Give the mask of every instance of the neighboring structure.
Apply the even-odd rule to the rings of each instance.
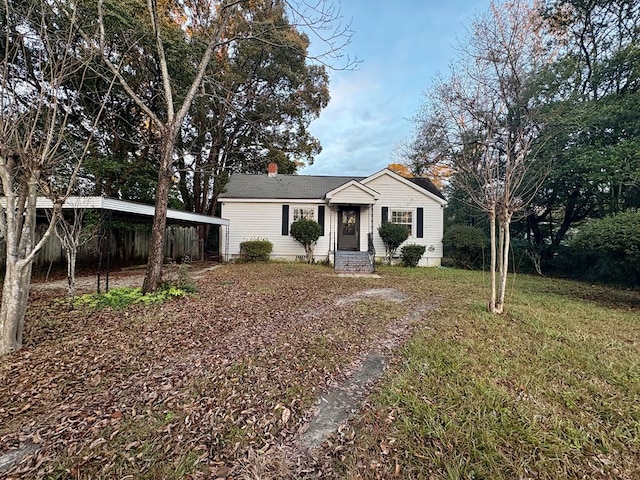
[[[99,196],[79,197],[68,197],[63,206],[63,214],[73,216],[76,210],[94,211],[101,221],[101,228],[94,241],[80,249],[79,262],[97,262],[96,256],[101,252],[107,265],[110,259],[121,261],[146,260],[150,241],[150,229],[155,210],[155,206]],[[197,227],[206,226],[220,229],[218,251],[213,254],[217,258],[228,258],[226,240],[230,222],[226,219],[170,209],[167,213],[167,235],[165,241],[165,256],[177,260],[187,256],[194,260],[204,258],[204,246],[198,235]],[[36,256],[35,265],[40,266],[65,261],[60,242],[55,235],[51,235],[43,247]],[[42,197],[37,200],[38,225],[36,235],[38,240],[48,225],[46,211],[52,208],[51,201]],[[4,243],[0,238],[0,261],[4,261],[6,250]],[[145,225],[149,226],[148,230],[136,228]],[[0,204],[4,200],[0,196]]]
[[[348,271],[348,266],[341,265],[340,252],[366,252],[380,260],[384,257],[384,245],[378,233],[378,226],[387,221],[406,225],[410,234],[405,244],[415,243],[427,246],[419,266],[439,266],[442,258],[443,212],[446,201],[439,190],[426,178],[404,178],[386,168],[368,177],[334,176],[278,175],[276,164],[270,164],[268,175],[233,174],[226,190],[219,198],[222,209],[221,215],[230,221],[228,251],[231,259],[240,255],[240,242],[253,239],[267,239],[273,243],[272,258],[294,260],[304,255],[304,248],[289,235],[290,224],[303,217],[317,221],[322,226],[322,234],[314,251],[316,261],[329,260],[337,269]]]

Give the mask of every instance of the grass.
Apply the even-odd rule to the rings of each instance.
[[[620,290],[561,280],[524,276],[510,278],[506,314],[490,316],[486,308],[488,277],[480,272],[379,266],[380,279],[336,277],[326,268],[311,265],[273,263],[256,265],[231,265],[211,271],[198,283],[199,295],[154,304],[96,310],[83,308],[72,312],[43,296],[30,307],[26,348],[0,364],[0,453],[39,435],[44,449],[27,466],[34,478],[122,478],[159,479],[215,478],[228,469],[234,479],[318,478],[375,479],[475,479],[640,478],[640,297],[637,291]],[[334,439],[305,466],[278,447],[292,443],[319,395],[356,361],[383,340],[391,324],[411,314],[417,305],[440,305],[414,316],[414,336],[393,356],[385,376],[349,427],[350,434]],[[394,288],[406,296],[403,302],[353,295],[374,288]],[[267,451],[279,457],[269,462]]]
[[[640,336],[640,305],[637,292],[626,292],[557,280],[519,276],[511,286],[507,313],[501,317],[487,314],[482,300],[486,294],[481,273],[449,270],[429,271],[384,270],[382,274],[417,292],[428,286],[443,297],[442,308],[425,321],[420,331],[406,347],[395,368],[356,427],[356,440],[334,464],[348,478],[511,479],[516,478],[637,478],[640,474],[640,354],[637,343]]]

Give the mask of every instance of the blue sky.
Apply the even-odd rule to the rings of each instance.
[[[300,174],[321,175],[370,175],[395,161],[393,151],[398,143],[411,137],[414,126],[410,119],[417,113],[424,100],[424,96],[437,72],[447,74],[449,62],[454,58],[459,39],[463,39],[473,16],[486,12],[490,0],[342,0],[337,3],[345,20],[351,19],[353,39],[343,52],[363,61],[355,71],[330,70],[330,84],[331,102],[309,129],[321,142],[323,150],[312,165],[300,170]]]

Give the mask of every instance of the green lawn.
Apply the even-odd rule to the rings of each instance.
[[[617,478],[640,478],[640,298],[637,292],[622,291],[554,279],[518,276],[510,282],[507,313],[501,317],[488,314],[485,307],[487,277],[481,273],[452,270],[419,270],[383,269],[385,280],[418,294],[439,295],[443,298],[440,310],[425,317],[417,333],[405,350],[355,427],[355,440],[341,449],[334,465],[348,478],[502,479]]]
[[[405,479],[489,479],[640,478],[640,297],[638,292],[522,275],[510,278],[506,313],[499,317],[486,313],[488,275],[450,269],[379,267],[380,279],[338,277],[327,266],[274,263],[254,265],[227,265],[204,274],[197,280],[199,293],[158,304],[95,311],[87,309],[68,311],[67,304],[34,287],[27,320],[25,349],[0,361],[0,454],[33,442],[39,451],[8,473],[9,478],[84,479],[282,479],[286,478]],[[316,400],[328,387],[340,382],[345,372],[386,339],[390,328],[409,317],[415,331],[408,343],[396,351],[383,378],[349,425],[312,456],[299,458],[292,447]],[[394,289],[405,295],[402,303],[358,294],[373,288]]]

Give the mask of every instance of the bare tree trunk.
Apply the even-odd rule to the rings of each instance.
[[[505,296],[507,281],[509,259],[510,239],[510,223],[511,219],[509,214],[507,212],[502,220],[503,224],[501,227],[502,245],[501,258],[500,281],[498,291],[498,298],[496,308],[496,313],[503,313],[504,310]]]
[[[0,329],[1,333],[0,344],[0,355],[7,354],[21,349],[23,339],[24,319],[28,302],[32,265],[32,261],[27,262],[17,259],[11,255],[7,255],[5,276],[2,293],[2,304],[0,308]]]
[[[496,244],[496,225],[495,206],[489,210],[490,230],[490,246],[491,264],[490,269],[491,283],[490,292],[489,311],[496,314],[496,259],[497,255],[496,253],[497,249]]]
[[[67,260],[67,271],[68,289],[68,293],[69,307],[72,308],[73,304],[76,294],[76,272],[77,252],[77,248],[71,248],[65,249],[65,253]]]
[[[14,177],[11,165],[8,168],[6,162],[2,162],[0,172],[3,188],[8,194],[5,198],[6,206],[1,215],[3,232],[6,244],[5,276],[3,284],[2,303],[0,310],[0,355],[19,350],[22,346],[24,319],[28,302],[31,278],[32,264],[36,254],[51,234],[59,216],[60,206],[55,206],[49,226],[40,240],[35,242],[37,185],[33,178],[29,179],[21,197],[16,195],[13,186]]]
[[[502,280],[505,273],[504,256],[503,251],[504,253],[505,237],[504,224],[502,220],[501,212],[498,216],[498,238],[497,261],[498,278],[497,287],[496,301],[493,312],[499,314],[503,313],[504,305],[499,302],[502,294]]]
[[[164,259],[164,245],[168,204],[169,194],[172,178],[172,173],[171,169],[175,132],[172,132],[170,128],[167,128],[168,132],[163,139],[161,150],[161,163],[158,178],[158,185],[156,195],[155,209],[147,267],[142,289],[143,293],[148,293],[156,291],[162,280],[162,267]]]

